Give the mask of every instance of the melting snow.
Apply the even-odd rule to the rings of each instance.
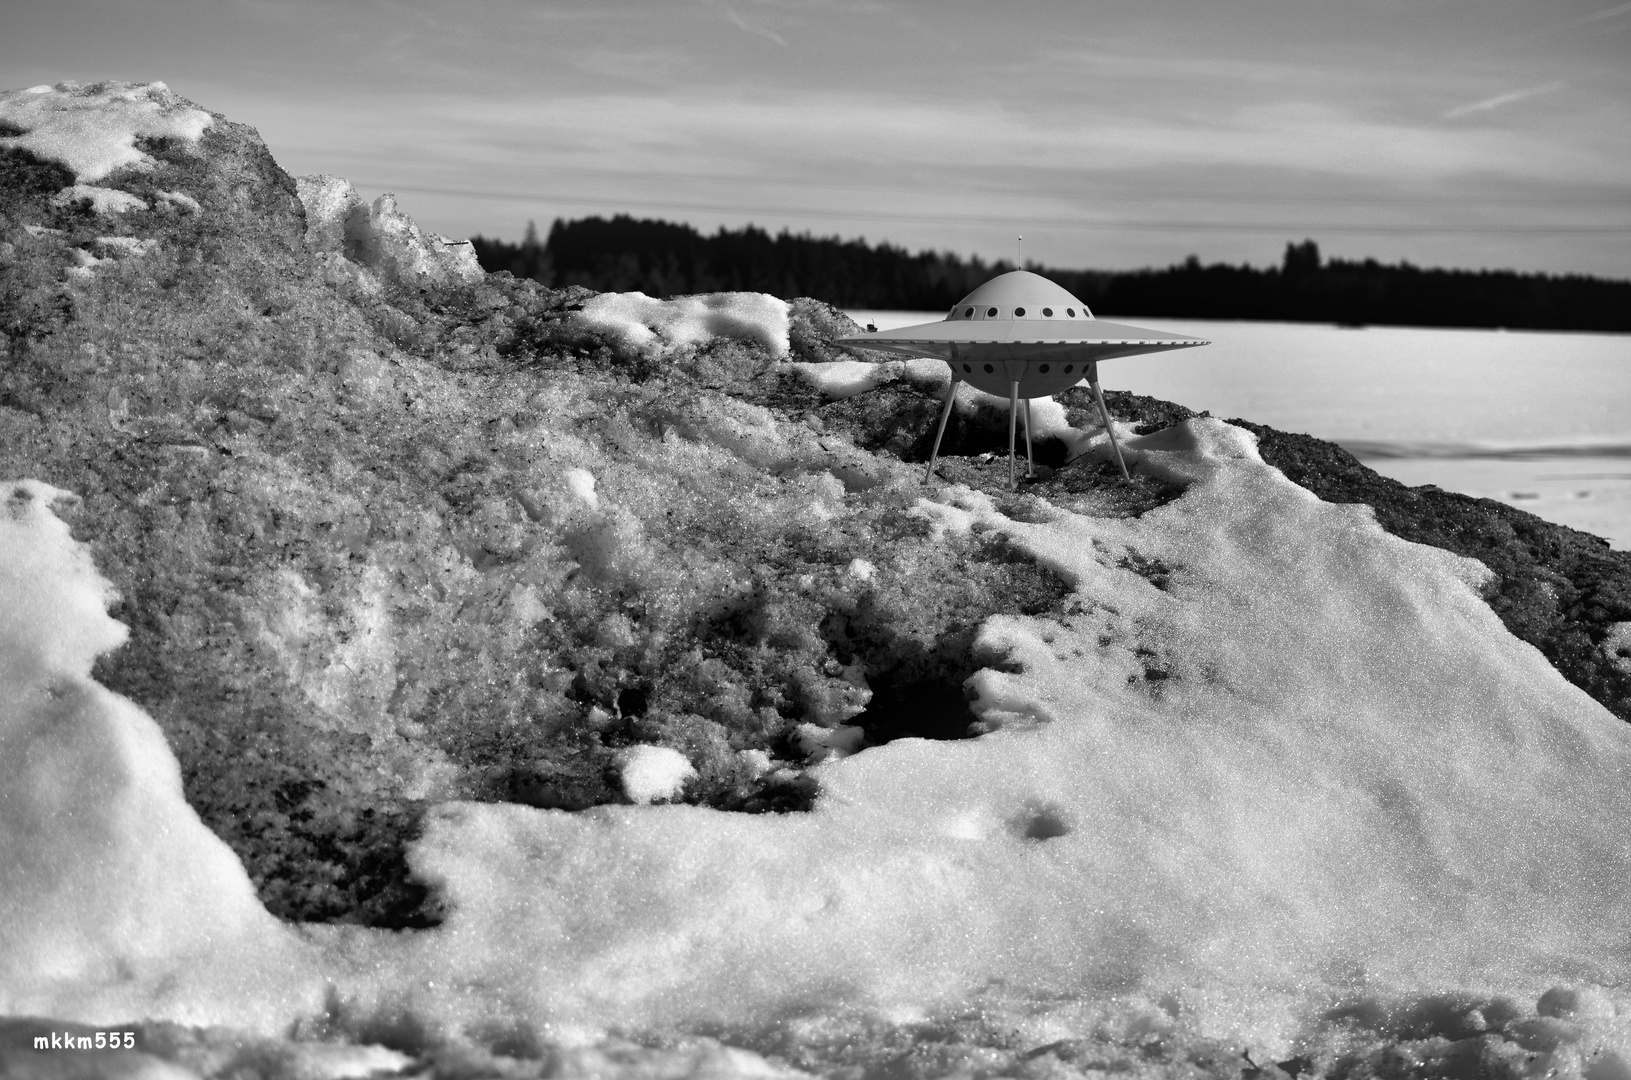
[[[50,199],[53,205],[61,207],[77,202],[88,202],[95,213],[103,215],[148,209],[148,204],[140,197],[125,191],[84,184],[75,184],[60,191]]]
[[[693,295],[660,300],[635,292],[600,294],[586,301],[581,312],[576,313],[576,323],[587,331],[609,334],[629,348],[648,355],[663,356],[685,346],[696,346],[716,337],[755,341],[764,345],[774,356],[785,356],[789,350],[787,302],[766,294],[741,292]]]
[[[609,1032],[744,1031],[798,1017],[860,1015],[895,1024],[969,1008],[1028,1045],[1142,1030],[1173,1040],[1227,1039],[1272,1059],[1350,1038],[1325,1012],[1336,1002],[1374,1010],[1447,992],[1511,996],[1539,1007],[1506,1025],[1516,1069],[1601,1080],[1631,1073],[1631,1019],[1619,987],[1631,978],[1631,732],[1507,632],[1475,592],[1487,574],[1478,564],[1387,536],[1364,507],[1324,504],[1261,463],[1249,433],[1201,418],[1128,445],[1141,467],[1190,484],[1182,498],[1131,521],[1058,513],[1043,523],[1007,519],[988,496],[953,487],[919,506],[941,529],[1001,532],[1074,585],[1076,605],[1066,616],[993,618],[976,645],[986,667],[969,685],[988,735],[966,742],[897,741],[818,766],[822,794],[811,814],[739,815],[680,805],[604,807],[580,813],[452,802],[434,810],[412,860],[448,906],[443,927],[409,935],[334,928],[304,934],[327,948],[317,956],[256,906],[241,868],[183,804],[174,761],[147,716],[88,680],[90,660],[124,638],[102,611],[109,590],[46,506],[61,494],[36,483],[12,484],[0,530],[0,750],[7,782],[0,827],[0,1009],[83,1019],[163,1016],[266,1027],[315,1010],[324,978],[349,1011],[449,1034],[520,1030],[600,1069]],[[663,798],[683,782],[680,754],[648,747],[624,759],[630,799]],[[773,1071],[762,1058],[714,1049],[692,1064],[723,1075]],[[654,300],[614,298],[593,318],[653,310]],[[849,750],[842,727],[824,733],[825,750]]]
[[[60,162],[73,171],[79,184],[101,180],[122,167],[149,168],[155,160],[135,147],[137,137],[181,139],[195,144],[213,121],[209,113],[183,105],[163,82],[136,84],[110,82],[84,86],[67,81],[56,86],[37,86],[24,90],[0,92],[0,120],[24,130],[24,134],[0,139],[0,145],[27,150],[41,158]]]

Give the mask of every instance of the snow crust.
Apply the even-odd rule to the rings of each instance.
[[[660,357],[719,338],[759,342],[775,357],[785,357],[789,350],[789,316],[787,302],[764,293],[732,292],[693,295],[660,300],[638,292],[600,294],[586,301],[581,312],[575,314],[575,323],[585,331],[609,335],[630,349],[647,356]]]
[[[1323,503],[1262,463],[1249,433],[1199,418],[1126,445],[1130,463],[1189,485],[1182,497],[1135,520],[1092,518],[1049,507],[1013,519],[986,495],[950,486],[916,507],[937,531],[1004,534],[1075,587],[1066,615],[990,619],[976,644],[975,708],[989,734],[963,743],[901,740],[855,753],[842,728],[825,736],[820,798],[811,814],[741,815],[683,806],[600,807],[583,813],[455,802],[434,809],[412,862],[448,906],[443,927],[408,935],[329,927],[303,936],[325,946],[320,963],[255,905],[242,871],[182,802],[176,768],[150,719],[88,679],[90,659],[124,637],[102,610],[110,592],[47,506],[62,493],[30,482],[11,485],[0,533],[0,767],[10,779],[0,798],[0,925],[22,929],[0,939],[0,1010],[82,1018],[138,1015],[252,1025],[318,1010],[323,978],[344,1015],[479,1041],[497,1030],[564,1047],[603,1074],[625,1068],[596,1048],[618,1033],[650,1033],[671,1049],[691,1031],[746,1032],[839,1016],[892,1025],[973,1014],[1026,1045],[1144,1032],[1179,1044],[1221,1039],[1273,1059],[1353,1045],[1352,1020],[1451,994],[1515,1001],[1507,1037],[1517,1074],[1604,1078],[1631,1074],[1631,948],[1631,732],[1507,632],[1476,593],[1488,574],[1479,564],[1386,535],[1366,508]],[[772,1064],[745,1051],[685,1050],[714,1075],[771,1075]],[[639,754],[624,763],[631,798],[673,786],[679,765],[655,749],[648,787]]]
[[[74,172],[78,184],[91,184],[124,167],[151,168],[155,160],[135,147],[137,137],[178,139],[195,144],[214,121],[209,113],[184,105],[163,82],[133,83],[106,82],[85,86],[66,81],[55,86],[37,86],[23,90],[0,92],[0,121],[24,129],[24,134],[0,139],[0,146],[24,149],[41,158],[60,162]]]

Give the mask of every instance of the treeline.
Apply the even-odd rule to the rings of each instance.
[[[1631,281],[1497,271],[1423,269],[1410,265],[1323,259],[1314,240],[1289,244],[1280,267],[1202,265],[1197,257],[1164,269],[1113,272],[1025,266],[1060,283],[1101,314],[1382,324],[1616,331],[1631,331]],[[1015,268],[1014,263],[924,251],[915,254],[897,246],[782,232],[774,235],[752,226],[705,235],[686,225],[620,216],[554,222],[545,241],[530,224],[522,244],[473,237],[478,260],[490,272],[503,270],[553,286],[582,285],[601,291],[641,291],[653,296],[737,290],[819,298],[842,308],[944,310],[992,276]]]

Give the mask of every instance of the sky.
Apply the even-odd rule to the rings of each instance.
[[[1329,257],[1631,277],[1631,3],[1580,0],[1019,0],[1008,4],[871,0],[347,0],[10,0],[0,19],[0,88],[100,79],[159,80],[204,107],[257,128],[288,172],[343,175],[368,197],[389,190],[422,226],[447,235],[520,239],[527,222],[619,213],[688,222],[705,231],[745,224],[1073,268],[1123,269],[1182,261],[1277,264],[1287,242],[1314,238]]]

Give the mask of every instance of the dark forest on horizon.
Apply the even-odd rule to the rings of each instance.
[[[1024,265],[1070,290],[1097,313],[1164,317],[1625,332],[1631,330],[1631,282],[1576,275],[1525,274],[1513,271],[1424,269],[1410,265],[1322,258],[1314,240],[1288,244],[1281,266],[1259,269],[1246,265],[1202,264],[1196,256],[1164,269],[1101,271]],[[783,297],[811,296],[842,308],[945,310],[992,276],[1016,268],[1015,263],[927,251],[915,253],[894,245],[784,232],[774,235],[752,226],[705,235],[688,225],[616,215],[555,222],[542,242],[531,223],[521,244],[476,236],[472,240],[479,262],[488,272],[505,271],[552,286],[582,285],[599,291],[639,291],[657,297],[720,291],[760,291]]]

